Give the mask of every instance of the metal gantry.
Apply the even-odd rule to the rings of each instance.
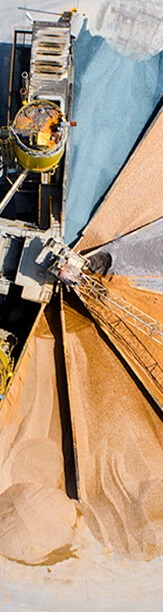
[[[84,275],[82,281],[80,285],[80,292],[87,296],[87,299],[92,298],[98,302],[102,302],[104,306],[108,307],[114,314],[125,320],[125,322],[131,325],[139,330],[143,333],[157,342],[162,345],[163,343],[163,325],[155,319],[151,317],[133,305],[117,294],[107,289],[99,282],[89,276]]]
[[[160,345],[163,345],[163,325],[116,294],[110,291],[97,280],[85,274],[81,280],[80,284],[73,288],[96,321],[108,335],[113,342],[115,341],[115,346],[122,346],[122,354],[130,355],[131,359],[137,362],[139,369],[143,370],[158,389],[159,393],[163,393],[163,370],[155,357],[154,353],[151,348],[151,344],[146,346],[140,337],[135,332],[140,331],[153,341]]]

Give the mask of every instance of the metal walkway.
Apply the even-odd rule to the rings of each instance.
[[[66,115],[67,109],[65,105],[67,99],[71,65],[70,56],[70,41],[71,18],[67,22],[63,16],[59,21],[54,23],[48,22],[34,22],[33,29],[30,68],[29,93],[29,101],[40,98],[43,99],[53,100],[61,106],[61,109]]]
[[[80,286],[80,291],[89,298],[93,298],[97,301],[102,301],[103,305],[109,307],[112,312],[120,316],[127,323],[133,326],[163,346],[163,325],[155,319],[151,317],[119,296],[115,293],[107,289],[99,282],[93,279],[86,275],[85,274],[81,285]]]
[[[85,274],[79,287],[75,287],[75,291],[97,322],[101,326],[103,330],[111,334],[111,338],[116,345],[116,341],[120,341],[124,349],[125,353],[129,354],[135,360],[148,376],[153,384],[155,384],[160,393],[163,393],[163,370],[151,350],[151,345],[147,348],[136,334],[136,330],[140,331],[158,344],[163,344],[163,325],[147,315],[114,293],[110,292],[99,282]],[[135,327],[135,332],[129,326]]]

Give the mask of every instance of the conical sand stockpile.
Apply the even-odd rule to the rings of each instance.
[[[161,424],[142,388],[138,386],[114,350],[101,334],[77,298],[73,295],[64,304],[62,310],[63,337],[66,359],[66,368],[78,481],[78,492],[80,499],[80,509],[93,536],[108,550],[138,559],[150,559],[161,553],[160,524],[161,483],[162,469],[161,451],[162,435]],[[0,537],[0,554],[27,564],[52,563],[75,555],[74,540],[76,532],[81,533],[77,518],[76,503],[67,496],[65,487],[64,462],[61,439],[62,433],[60,409],[68,410],[60,329],[57,309],[53,304],[40,318],[15,374],[15,378],[2,408],[0,442],[1,454]],[[67,462],[71,469],[70,444],[67,436],[66,445]],[[68,480],[70,484],[72,472],[69,468]]]

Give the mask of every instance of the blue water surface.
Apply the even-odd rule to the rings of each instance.
[[[82,228],[87,224],[92,212],[120,169],[160,98],[161,88],[161,63],[163,66],[163,55],[159,54],[151,58],[139,62],[135,62],[118,54],[101,36],[92,36],[86,28],[86,21],[85,21],[76,42],[75,55],[75,74],[73,119],[77,120],[77,127],[72,130],[71,141],[71,166],[69,190],[66,215],[66,226],[65,241],[70,244],[78,237]]]

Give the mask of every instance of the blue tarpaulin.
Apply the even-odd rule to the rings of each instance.
[[[92,36],[86,28],[86,19],[76,41],[75,56],[75,71],[74,104],[73,118],[77,121],[77,127],[73,130],[71,146],[71,168],[66,218],[66,228],[65,241],[69,243],[73,242],[87,223],[93,211],[121,168],[139,135],[158,102],[161,94],[161,65],[163,57],[161,53],[147,60],[136,62],[118,54],[101,36]]]

